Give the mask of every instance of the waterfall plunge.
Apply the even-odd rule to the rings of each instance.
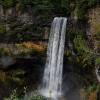
[[[48,46],[47,55],[47,59],[44,72],[43,81],[43,85],[41,90],[41,94],[45,96],[45,97],[56,98],[61,95],[62,95],[62,79],[63,63],[63,59],[64,49],[65,37],[66,27],[67,19],[62,17],[58,17],[54,18],[54,19],[51,26],[50,36]]]

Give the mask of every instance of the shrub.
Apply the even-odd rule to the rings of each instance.
[[[4,98],[4,100],[19,100],[16,90],[17,89],[13,90],[12,92],[8,98]]]
[[[85,51],[87,49],[88,49],[86,45],[85,39],[80,35],[76,35],[73,42],[74,42],[74,46],[75,48],[79,53]]]
[[[44,100],[44,97],[37,94],[39,93],[37,91],[33,91],[33,92],[27,94],[26,92],[26,88],[23,89],[25,89],[24,93],[25,93],[24,97],[19,97],[17,93],[16,89],[14,89],[8,98],[4,98],[4,100]]]

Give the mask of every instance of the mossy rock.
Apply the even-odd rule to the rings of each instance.
[[[99,41],[100,37],[100,33],[99,31],[96,35],[96,37]]]
[[[0,26],[0,33],[5,33],[6,31],[6,30],[5,26],[1,25]]]
[[[97,57],[95,61],[97,63],[95,64],[100,64],[100,57]]]

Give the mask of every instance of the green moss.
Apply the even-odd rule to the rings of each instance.
[[[77,1],[76,7],[78,8],[77,14],[78,16],[77,15],[78,19],[84,20],[82,19],[85,19],[86,13],[87,12],[89,8],[95,7],[96,5],[100,4],[100,2],[97,0],[81,0]]]
[[[20,85],[23,84],[24,80],[24,77],[25,71],[20,69],[16,69],[18,70],[12,72],[11,75],[11,80],[12,80],[19,83]]]
[[[95,61],[97,63],[95,64],[100,64],[100,57],[97,57]]]
[[[81,20],[85,18],[85,13],[84,9],[82,9],[78,8],[77,13],[78,20],[79,19]]]
[[[99,39],[100,39],[100,33],[99,31],[96,35],[96,38]]]
[[[8,8],[14,6],[16,0],[1,0],[2,5],[6,8]]]
[[[79,52],[82,52],[86,50],[87,48],[85,40],[81,35],[77,35],[74,39],[73,43],[74,41],[74,45],[75,49]]]
[[[64,55],[66,56],[70,56],[71,55],[71,51],[69,50],[65,50]]]
[[[0,26],[0,33],[5,33],[6,31],[6,30],[5,26],[1,25]]]
[[[0,56],[2,56],[7,55],[5,56],[10,55],[11,55],[11,52],[9,48],[0,48]]]

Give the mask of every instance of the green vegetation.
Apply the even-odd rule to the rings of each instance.
[[[8,98],[4,98],[4,100],[44,100],[44,97],[43,97],[37,94],[39,93],[37,91],[33,91],[33,92],[28,94],[26,88],[24,86],[24,92],[23,90],[24,94],[24,97],[23,95],[21,99],[17,94],[17,93],[16,89],[14,89]]]
[[[10,55],[8,56],[12,55],[12,53],[10,49],[8,48],[0,48],[0,58],[1,56],[5,56]]]
[[[88,11],[89,8],[94,7],[96,6],[94,5],[98,5],[100,2],[99,0],[77,0],[77,7],[78,11],[77,12],[79,20],[80,19],[84,19],[85,16],[87,11]]]
[[[0,25],[0,34],[3,33],[7,32],[6,31],[5,27],[2,25]]]
[[[96,60],[96,64],[100,64],[100,57],[97,57]]]
[[[96,37],[99,41],[100,37],[100,33],[99,31],[96,35]]]
[[[26,71],[19,69],[15,70],[17,71],[12,71],[11,75],[11,79],[16,82],[20,82],[18,83],[21,84],[24,82],[23,76],[24,78],[25,72]]]
[[[17,4],[18,3],[20,4],[20,8],[24,11],[27,11],[27,8],[29,4],[32,8],[35,16],[36,15],[37,17],[38,13],[41,17],[43,20],[43,18],[48,19],[48,17],[50,17],[49,15],[53,13],[58,13],[59,11],[59,15],[61,13],[63,15],[70,15],[72,11],[74,11],[77,7],[77,12],[76,12],[79,19],[83,19],[86,13],[87,10],[88,12],[88,9],[95,6],[95,5],[99,5],[100,3],[100,1],[98,0],[54,0],[56,1],[52,0],[40,0],[42,1],[38,0],[17,0],[19,1],[15,0],[1,0],[1,4],[5,7],[7,7],[5,8],[11,7]]]
[[[1,4],[6,8],[7,8],[11,7],[15,5],[15,1],[17,0],[0,0]]]
[[[79,53],[84,52],[87,48],[85,39],[80,35],[76,35],[73,41],[74,42],[74,46],[75,48],[78,52]]]
[[[34,66],[40,66],[40,65],[42,61],[41,60],[42,58],[45,63],[46,55],[46,46],[42,45],[40,42],[44,43],[46,41],[47,44],[47,40],[42,37],[45,37],[44,33],[49,33],[50,26],[52,19],[56,16],[64,16],[69,18],[68,23],[66,35],[66,41],[70,41],[71,45],[72,46],[66,45],[65,50],[65,55],[66,59],[65,63],[75,66],[76,70],[80,70],[77,72],[83,80],[87,80],[85,82],[89,93],[96,90],[98,86],[97,81],[91,76],[95,76],[93,72],[95,69],[95,64],[100,64],[100,57],[97,57],[96,53],[94,52],[93,48],[89,47],[88,42],[86,31],[88,27],[88,17],[87,13],[89,9],[97,7],[99,5],[100,7],[100,0],[0,0],[0,7],[4,9],[2,10],[1,8],[0,14],[4,12],[4,18],[0,17],[0,40],[2,40],[2,37],[5,36],[10,40],[6,41],[8,42],[12,39],[12,42],[17,41],[22,43],[15,43],[14,47],[10,48],[6,46],[4,47],[0,47],[0,57],[5,56],[11,56],[16,58],[17,57],[28,58],[30,57],[35,59],[33,59],[34,63],[36,60],[36,64],[33,64],[33,66],[28,68],[23,69],[21,68],[25,66],[17,66],[18,68],[17,69],[9,68],[11,66],[7,66],[9,67],[3,71],[0,70],[0,81],[5,83],[11,83],[7,81],[9,80],[18,84],[23,85],[25,81],[26,74],[34,74],[33,72]],[[16,90],[14,90],[9,97],[4,99],[5,100],[21,100],[18,95]],[[98,32],[94,34],[98,41],[96,42],[99,42],[100,36],[100,25],[94,25],[96,30]],[[28,95],[25,96],[30,100],[41,100],[41,97],[36,94],[34,98],[34,95],[31,97]],[[31,40],[33,41],[31,42],[20,42],[23,41],[29,41]],[[13,12],[11,16],[10,17],[9,13]],[[76,17],[77,21],[72,19]],[[27,77],[32,77],[31,75],[27,75]],[[37,73],[36,75],[36,79],[37,77],[39,73]],[[2,65],[2,63],[0,60],[0,64]],[[0,66],[1,69],[3,67],[1,66]],[[34,43],[32,42],[36,40]],[[16,67],[14,64],[14,68]],[[29,83],[30,85],[30,81],[29,79]],[[6,40],[6,38],[3,39]],[[31,66],[30,63],[29,66]],[[22,17],[24,16],[25,18]],[[28,22],[26,21],[29,20]],[[38,62],[37,60],[38,57]]]
[[[19,99],[17,95],[16,89],[14,90],[13,90],[10,96],[11,97],[5,98],[3,99],[5,100],[19,100]]]

